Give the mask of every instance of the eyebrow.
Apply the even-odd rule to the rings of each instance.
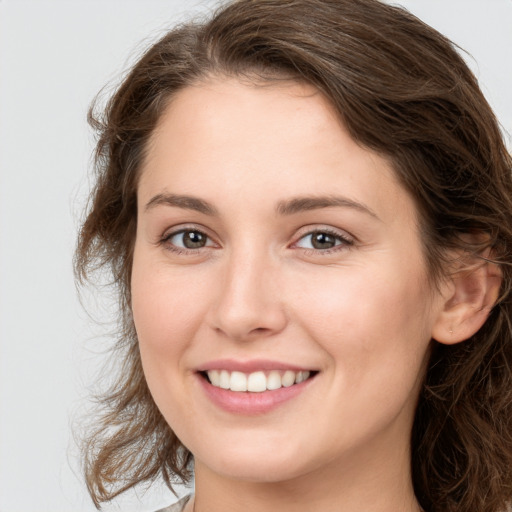
[[[279,202],[276,208],[277,212],[281,215],[291,215],[306,211],[331,207],[342,207],[354,209],[360,211],[378,219],[378,217],[373,210],[364,204],[344,197],[336,196],[305,196]]]
[[[191,196],[165,193],[163,194],[158,194],[151,198],[145,207],[145,212],[157,206],[161,205],[172,206],[196,211],[203,214],[211,216],[219,215],[217,209],[211,204],[201,199]]]
[[[286,216],[296,214],[301,212],[331,207],[342,207],[354,209],[360,211],[378,219],[378,217],[369,207],[364,204],[344,197],[336,196],[303,196],[281,201],[276,205],[276,212],[280,215]],[[172,206],[185,209],[193,210],[206,215],[213,216],[218,215],[218,211],[211,203],[193,196],[163,193],[152,197],[145,207],[145,212],[160,205]]]

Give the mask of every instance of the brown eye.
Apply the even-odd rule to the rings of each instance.
[[[183,243],[186,248],[194,249],[206,246],[207,237],[201,233],[196,231],[187,231],[183,233]]]
[[[196,230],[183,230],[173,234],[167,238],[167,242],[178,248],[185,249],[199,249],[204,247],[210,245],[208,236],[201,232]]]
[[[318,249],[330,249],[336,245],[336,239],[334,236],[327,233],[318,232],[311,235],[311,244],[313,248]]]
[[[337,248],[341,249],[353,245],[353,240],[346,235],[339,233],[329,232],[331,231],[316,230],[318,231],[313,231],[303,236],[296,242],[295,246],[300,248],[321,251],[326,251],[330,249]]]

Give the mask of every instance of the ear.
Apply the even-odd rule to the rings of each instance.
[[[498,298],[502,277],[499,267],[483,257],[479,259],[469,267],[466,265],[461,269],[450,275],[444,288],[445,292],[441,309],[432,330],[432,338],[443,344],[453,344],[461,342],[469,338],[479,330],[487,319]]]

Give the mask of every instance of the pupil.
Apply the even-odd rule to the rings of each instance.
[[[315,233],[312,238],[312,244],[314,248],[319,249],[328,249],[334,247],[335,243],[335,240],[333,236],[326,233]]]
[[[206,237],[202,234],[198,232],[192,231],[188,231],[184,233],[183,240],[184,246],[190,249],[204,247],[206,243]]]

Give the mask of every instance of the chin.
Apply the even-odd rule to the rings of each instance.
[[[214,464],[209,468],[216,473],[225,477],[235,480],[258,483],[276,483],[293,480],[309,472],[294,465],[290,466],[290,461],[285,461],[269,464],[268,461],[253,461],[232,461],[222,464]]]
[[[211,449],[205,451],[206,457],[202,458],[199,452],[196,458],[196,468],[198,463],[207,466],[210,471],[231,479],[250,482],[275,483],[292,480],[311,472],[317,467],[321,467],[325,460],[315,462],[309,458],[305,450],[298,447],[287,446],[282,443],[278,446],[272,445],[261,446],[265,443],[251,446],[233,443],[227,448],[217,444],[218,449],[213,452]]]

